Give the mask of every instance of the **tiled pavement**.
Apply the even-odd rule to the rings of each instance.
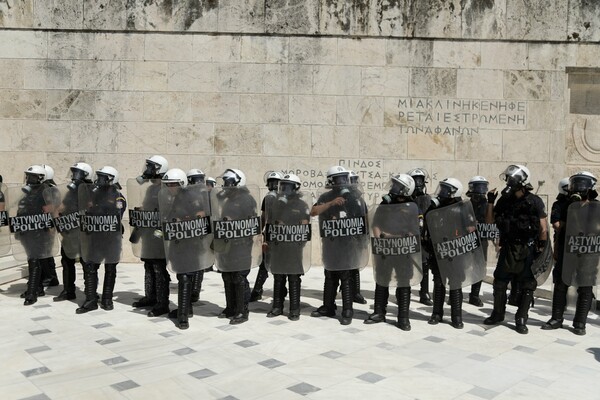
[[[600,399],[600,332],[598,312],[591,311],[587,336],[577,337],[567,329],[544,331],[538,328],[548,317],[550,301],[538,298],[530,317],[530,334],[521,336],[513,330],[514,307],[508,307],[507,322],[497,327],[485,327],[480,323],[491,310],[491,286],[483,284],[485,306],[481,309],[464,304],[465,329],[456,331],[447,323],[436,326],[426,324],[431,309],[412,300],[411,311],[412,331],[404,332],[394,327],[396,308],[392,300],[388,308],[389,324],[366,325],[362,322],[372,306],[373,280],[369,269],[361,274],[363,291],[370,304],[356,306],[355,319],[350,326],[341,326],[336,319],[309,317],[310,311],[320,304],[323,274],[321,268],[315,267],[303,279],[302,315],[300,321],[291,322],[285,316],[267,319],[271,291],[267,290],[263,301],[251,304],[250,322],[235,326],[215,317],[224,305],[221,277],[216,273],[206,273],[200,302],[194,308],[195,315],[190,321],[190,329],[181,332],[168,318],[147,318],[144,311],[132,309],[130,304],[142,291],[142,264],[120,264],[115,295],[115,309],[109,312],[100,310],[76,316],[74,302],[52,303],[60,288],[51,288],[34,306],[24,307],[18,295],[26,288],[24,280],[0,286],[0,399],[228,399],[470,399],[563,398]],[[176,285],[173,281],[171,300],[176,300]],[[82,277],[78,275],[77,285],[82,287]],[[565,318],[572,320],[571,308]]]

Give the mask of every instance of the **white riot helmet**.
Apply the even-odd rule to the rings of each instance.
[[[458,198],[462,195],[463,189],[463,185],[458,179],[454,178],[447,178],[439,182],[435,195],[438,199],[445,199]]]
[[[301,185],[301,181],[297,175],[293,174],[285,174],[279,182],[279,190],[278,188],[280,194],[288,195],[292,194],[296,192],[300,189]]]
[[[71,177],[70,175],[71,180],[78,181],[83,181],[91,178],[93,171],[92,167],[88,164],[83,162],[78,162],[71,166],[70,169]]]
[[[45,173],[45,181],[53,181],[54,175],[54,170],[51,166],[44,164],[42,164],[43,169],[44,167]]]
[[[145,164],[144,168],[142,172],[142,177],[145,179],[151,179],[157,176],[161,176],[168,171],[168,163],[166,159],[162,156],[158,155],[155,155],[145,160]]]
[[[173,168],[168,170],[161,178],[162,182],[168,187],[181,187],[185,188],[188,184],[187,174],[182,170],[177,168]]]
[[[239,186],[246,186],[246,179],[245,175],[241,170],[237,169],[226,169],[222,176],[224,183],[224,187]]]
[[[197,184],[203,184],[205,181],[205,174],[202,170],[194,168],[189,170],[186,175],[187,177],[188,183],[192,185]]]
[[[396,196],[400,196],[409,197],[413,194],[415,187],[415,181],[410,175],[406,174],[399,174],[393,176],[390,181],[389,188],[389,194]]]
[[[215,178],[213,177],[210,177],[206,178],[206,186],[214,188],[215,187],[217,182]]]
[[[504,172],[500,174],[499,178],[507,183],[507,186],[512,187],[521,187],[530,184],[530,172],[528,168],[522,165],[509,165]]]
[[[415,194],[426,194],[426,185],[429,181],[429,174],[425,168],[417,167],[419,168],[413,168],[406,173],[411,176],[415,183]]]
[[[569,179],[569,192],[579,194],[585,196],[590,190],[594,190],[597,182],[597,178],[591,173],[587,171],[580,171],[573,175]]]
[[[349,180],[350,184],[358,184],[359,182],[359,176],[355,171],[351,170],[349,173]]]
[[[282,173],[278,171],[267,171],[263,177],[265,184],[269,190],[273,191],[276,190],[279,182],[283,177]]]
[[[349,184],[349,171],[340,165],[330,167],[327,171],[327,182],[326,187],[330,187],[342,185]]]
[[[96,181],[95,183],[99,186],[108,186],[113,184],[118,186],[119,175],[118,171],[114,167],[110,166],[105,166],[100,169],[96,171]]]
[[[568,190],[570,182],[570,180],[567,176],[566,178],[561,179],[558,184],[558,190],[559,194],[566,195],[568,195]]]
[[[33,165],[24,170],[25,177],[24,175],[24,180],[27,185],[34,185],[41,184],[46,178],[46,171],[43,166],[39,165]]]
[[[474,176],[469,180],[468,185],[468,194],[474,194],[483,195],[487,194],[488,190],[489,181],[485,177],[481,176]]]

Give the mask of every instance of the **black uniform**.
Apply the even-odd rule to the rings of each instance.
[[[265,266],[265,254],[263,253],[263,258],[259,266],[259,269],[256,277],[255,284],[250,296],[250,303],[261,299],[263,291],[263,286],[266,281],[268,277],[268,272]],[[270,207],[270,203],[276,200],[276,191],[269,191],[267,195],[263,198],[261,206],[261,222],[264,227],[264,217],[265,209]],[[285,291],[285,285],[284,288]]]
[[[436,256],[429,250],[427,246],[423,242],[422,249],[422,263],[423,275],[419,295],[421,303],[427,305],[433,305],[429,293],[429,285],[430,279],[429,275],[430,265],[430,260]],[[425,193],[414,197],[415,201],[423,214],[427,212],[431,205],[431,196]]]

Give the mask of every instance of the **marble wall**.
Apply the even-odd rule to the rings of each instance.
[[[370,203],[377,202],[391,174],[421,165],[431,172],[431,192],[440,179],[453,175],[466,183],[471,176],[484,175],[499,187],[498,175],[510,163],[527,163],[533,175],[533,186],[548,203],[556,196],[556,181],[576,170],[586,168],[600,175],[600,119],[591,114],[570,114],[569,69],[591,68],[592,81],[583,84],[595,88],[594,72],[600,58],[600,8],[595,1],[533,0],[388,0],[384,1],[276,0],[94,0],[65,2],[54,0],[0,0],[0,111],[0,172],[8,183],[21,183],[23,168],[34,163],[52,164],[60,182],[73,162],[83,159],[98,168],[105,164],[116,166],[124,180],[138,175],[146,157],[163,153],[174,167],[203,169],[214,176],[230,165],[246,171],[250,183],[262,186],[263,171],[274,168],[299,174],[307,190],[317,191],[324,184],[324,170],[337,163],[358,171]]]

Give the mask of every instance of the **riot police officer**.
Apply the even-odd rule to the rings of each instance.
[[[239,324],[248,321],[249,284],[247,278],[252,266],[252,251],[259,245],[254,236],[260,235],[260,218],[257,212],[257,202],[246,184],[246,178],[244,173],[238,169],[228,168],[222,176],[223,188],[213,189],[211,193],[212,198],[211,205],[214,218],[214,246],[216,266],[221,273],[224,285],[226,301],[226,308],[220,313],[219,318],[231,318],[230,324]],[[226,239],[230,233],[233,239]]]
[[[120,191],[119,174],[115,167],[105,166],[96,171],[96,179],[92,185],[83,184],[79,185],[79,204],[81,216],[81,230],[82,254],[84,261],[84,286],[85,300],[80,307],[76,309],[77,315],[98,309],[98,296],[96,291],[98,284],[98,270],[102,262],[105,266],[103,286],[101,300],[101,308],[105,310],[112,310],[114,306],[112,297],[116,280],[116,269],[121,256],[123,227],[121,223],[123,214],[126,209],[126,200]]]
[[[216,185],[216,179],[212,177],[207,177],[206,180],[206,185],[208,190],[211,191]]]
[[[529,308],[533,299],[534,292],[537,287],[537,282],[531,269],[536,253],[542,251],[546,244],[547,236],[547,227],[545,207],[543,201],[536,195],[530,192],[534,189],[530,183],[531,177],[529,169],[521,165],[509,165],[499,178],[506,182],[506,187],[503,191],[498,203],[494,206],[497,195],[495,191],[488,192],[488,202],[487,223],[495,222],[500,232],[500,251],[496,268],[494,272],[493,294],[494,298],[494,308],[491,316],[484,320],[484,325],[495,325],[504,320],[507,299],[506,292],[508,284],[513,276],[516,276],[521,289],[520,301],[515,315],[516,331],[521,334],[528,334],[527,322]]]
[[[61,252],[61,260],[63,280],[63,289],[59,295],[53,298],[53,301],[57,301],[72,300],[76,298],[75,287],[76,270],[75,266],[77,259],[84,265],[80,252],[80,229],[78,215],[79,211],[78,202],[78,189],[81,184],[92,184],[91,178],[93,173],[92,167],[88,164],[83,162],[76,162],[70,169],[71,179],[63,191],[62,200],[56,211],[55,223],[56,227],[63,226],[59,231],[62,237]]]
[[[429,175],[426,169],[421,167],[412,169],[407,172],[413,179],[415,183],[415,188],[413,196],[421,212],[425,214],[431,203],[431,196],[427,193],[427,189],[426,185],[429,179]],[[430,279],[429,274],[430,266],[429,268],[430,259],[434,256],[427,251],[427,246],[424,245],[421,253],[423,257],[422,264],[423,274],[419,294],[419,299],[420,303],[430,306],[433,305],[429,292],[429,287]]]
[[[263,199],[261,206],[261,223],[264,227],[265,221],[265,217],[264,215],[266,207],[271,207],[270,203],[274,201],[277,196],[278,185],[283,176],[282,172],[276,171],[268,171],[264,176],[265,185],[268,189],[268,192]],[[254,302],[262,298],[263,286],[268,276],[268,272],[265,266],[265,262],[264,260],[265,256],[263,253],[263,259],[260,264],[256,278],[254,287],[251,293],[250,302]]]
[[[40,260],[42,267],[42,286],[47,287],[58,286],[60,282],[59,283],[58,277],[56,271],[56,265],[54,257],[50,257]],[[41,165],[45,170],[46,174],[43,182],[42,182],[45,187],[56,187],[56,182],[55,184],[54,177],[55,173],[53,168],[51,166],[44,164]]]
[[[136,308],[153,307],[148,313],[149,318],[169,313],[169,286],[170,278],[167,268],[167,264],[161,239],[153,236],[154,228],[136,227],[137,223],[135,216],[141,213],[149,214],[154,222],[160,224],[157,213],[158,207],[158,194],[161,187],[160,180],[168,169],[168,162],[163,156],[154,155],[146,160],[141,175],[134,180],[128,180],[128,189],[130,200],[133,198],[133,194],[140,192],[139,200],[140,204],[133,204],[135,213],[130,213],[130,223],[132,230],[130,240],[133,244],[135,255],[140,257],[144,264],[144,296],[131,305]]]
[[[487,203],[487,199],[486,195],[488,191],[489,182],[484,176],[473,176],[468,183],[468,190],[465,195],[470,198],[474,210],[478,225],[482,227],[486,221]],[[482,280],[471,285],[471,291],[469,295],[469,303],[478,307],[482,307],[483,303],[479,295],[482,283]],[[485,229],[478,229],[480,234],[482,248],[486,265],[487,267],[488,236],[487,234],[489,230],[487,225]]]
[[[285,174],[279,182],[277,197],[266,205],[265,214],[266,226],[264,231],[266,252],[264,252],[266,266],[274,274],[274,283],[272,308],[266,317],[274,317],[283,314],[283,306],[286,295],[285,286],[287,277],[289,284],[290,304],[288,318],[294,322],[300,318],[300,299],[301,277],[310,267],[310,246],[307,246],[311,236],[309,213],[309,205],[300,191],[301,180],[295,174]]]
[[[24,171],[25,175],[25,185],[21,188],[20,195],[14,193],[10,198],[16,200],[15,209],[9,213],[14,216],[9,219],[11,230],[14,234],[13,255],[18,258],[18,251],[14,251],[18,242],[24,250],[28,264],[29,275],[25,295],[24,305],[31,305],[37,302],[37,297],[45,295],[41,280],[42,268],[42,260],[54,256],[55,232],[52,226],[51,217],[48,213],[50,210],[46,203],[43,194],[46,187],[43,183],[46,178],[46,171],[41,165],[32,165]],[[38,221],[34,224],[28,222],[29,220]]]
[[[375,281],[374,312],[363,322],[370,324],[386,321],[386,310],[389,294],[389,286],[396,286],[396,297],[398,305],[398,312],[397,327],[405,331],[411,330],[409,316],[410,286],[421,281],[421,258],[420,249],[422,216],[412,196],[415,185],[413,178],[405,173],[392,176],[388,193],[383,197],[382,201],[375,211],[371,220],[372,238],[372,249]]]
[[[464,325],[462,321],[462,305],[463,297],[462,286],[482,280],[485,275],[485,270],[482,251],[476,231],[476,220],[474,210],[469,202],[461,202],[463,187],[462,183],[454,178],[446,178],[440,182],[432,200],[432,205],[426,213],[426,233],[431,239],[431,253],[435,254],[430,264],[434,280],[433,312],[428,323],[435,325],[442,321],[444,300],[446,291],[445,280],[449,281],[449,301],[451,309],[451,325],[457,329],[462,329]],[[449,254],[445,249],[452,249],[455,253]]]
[[[368,261],[368,254],[366,250],[368,245],[368,232],[366,228],[366,206],[362,197],[357,197],[359,191],[352,189],[349,180],[349,171],[340,166],[333,166],[327,172],[327,182],[326,187],[330,190],[321,195],[311,209],[311,216],[319,216],[320,231],[322,242],[322,253],[325,277],[323,296],[323,305],[310,314],[314,317],[326,316],[331,317],[335,316],[336,310],[335,301],[338,280],[341,281],[342,300],[343,308],[340,323],[345,326],[352,322],[353,313],[354,283],[352,279],[352,270],[364,267]]]
[[[204,274],[205,268],[197,271],[193,274],[192,281],[192,287],[191,302],[194,303],[198,301],[200,296]],[[188,185],[205,185],[205,174],[202,170],[195,168],[188,170],[187,174]],[[210,207],[209,202],[206,206]]]
[[[580,245],[582,237],[598,236],[600,232],[599,224],[600,218],[600,203],[596,200],[597,194],[595,187],[598,179],[588,171],[580,171],[569,178],[568,190],[569,196],[562,191],[553,206],[551,217],[552,224],[556,231],[556,240],[555,247],[557,259],[553,273],[554,286],[551,319],[542,325],[542,329],[548,330],[562,328],[564,319],[563,315],[566,304],[566,297],[568,288],[572,283],[578,286],[578,293],[575,313],[573,321],[573,332],[578,335],[585,335],[587,316],[592,303],[593,293],[593,288],[597,283],[598,267],[600,255],[597,246]],[[559,184],[559,190],[565,191],[563,180]]]

